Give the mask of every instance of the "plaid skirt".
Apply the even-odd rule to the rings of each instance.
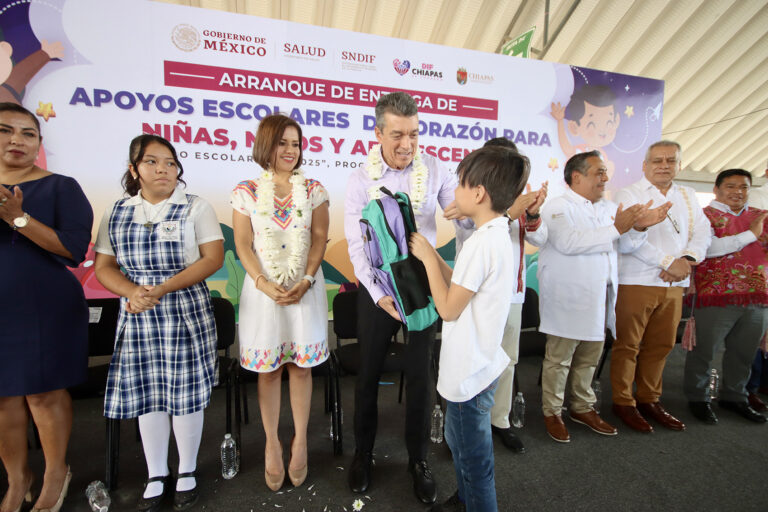
[[[115,348],[110,366],[105,396],[104,416],[119,419],[131,418],[153,412],[166,412],[174,416],[186,415],[203,409],[208,405],[212,388],[218,381],[218,371],[216,347],[217,337],[210,295],[206,283],[198,283],[188,288],[169,293],[153,309],[137,314],[125,312],[126,299],[121,297],[121,309],[117,331]],[[157,276],[157,279],[142,279],[142,284],[159,284],[168,276]]]

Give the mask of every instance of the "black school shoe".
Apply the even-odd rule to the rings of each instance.
[[[144,489],[152,482],[163,482],[163,490],[160,495],[148,498],[143,498],[143,490],[137,504],[137,512],[158,512],[161,508],[162,503],[169,492],[170,475],[162,476],[149,478],[145,484]]]
[[[190,508],[198,501],[199,495],[197,481],[195,487],[189,490],[183,491],[175,491],[173,509],[178,512],[186,510]],[[195,479],[196,475],[194,471],[192,472],[182,473],[177,476],[177,479],[187,478],[191,477]]]

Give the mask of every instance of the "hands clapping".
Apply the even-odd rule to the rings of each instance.
[[[652,201],[645,204],[635,204],[626,209],[623,208],[623,204],[619,204],[614,220],[614,226],[621,235],[626,232],[634,226],[638,221],[640,219],[645,216]]]
[[[647,228],[662,222],[666,217],[669,210],[672,206],[672,202],[667,202],[656,208],[649,209],[642,215],[638,218],[633,227],[637,230],[641,231]],[[650,208],[651,200],[646,206]]]
[[[768,215],[768,211],[764,211],[764,212],[757,216],[750,224],[749,230],[753,232],[757,239],[762,235],[764,228],[764,221]]]
[[[546,180],[538,191],[531,191],[531,186],[526,184],[526,193],[519,195],[511,207],[507,211],[507,215],[512,219],[517,219],[526,213],[532,216],[538,215],[541,207],[546,199],[548,188],[548,183]]]

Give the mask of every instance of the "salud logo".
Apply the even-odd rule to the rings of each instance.
[[[463,85],[467,83],[468,74],[466,69],[462,67],[459,67],[457,71],[456,77],[457,81],[460,85]]]
[[[410,62],[407,60],[401,61],[398,59],[394,59],[393,64],[395,71],[401,76],[407,73],[410,68]]]

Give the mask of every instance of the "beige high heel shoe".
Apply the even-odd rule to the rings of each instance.
[[[293,471],[290,467],[290,463],[289,461],[288,471],[288,475],[290,480],[294,487],[298,487],[302,485],[307,477],[308,471],[308,463],[305,463],[303,467]],[[291,455],[290,460],[292,460],[292,454],[293,438],[291,444]]]
[[[53,507],[44,509],[33,508],[30,512],[59,512],[63,504],[63,499],[67,496],[68,490],[69,485],[72,477],[72,474],[69,465],[67,468],[67,474],[63,483],[60,495],[56,503]]]
[[[280,451],[281,469],[280,473],[276,474],[271,474],[267,471],[266,466],[266,447],[265,450],[265,481],[267,486],[273,491],[278,491],[282,486],[284,482],[285,478],[285,469],[283,463],[282,457],[282,453],[283,449],[282,444],[280,444]]]
[[[20,512],[22,508],[23,502],[32,503],[33,499],[31,488],[34,482],[34,476],[32,476],[27,487],[27,490],[22,501],[19,505],[13,512]]]

